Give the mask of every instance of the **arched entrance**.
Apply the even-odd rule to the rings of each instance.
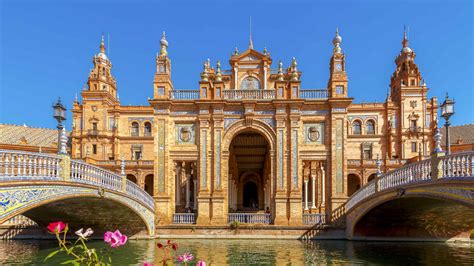
[[[145,191],[152,196],[153,196],[154,178],[153,174],[150,174],[145,177],[144,188]]]
[[[349,197],[357,191],[361,186],[360,177],[354,174],[349,174],[347,178],[347,182],[348,186],[347,195]]]
[[[239,133],[232,140],[229,149],[229,170],[228,174],[229,180],[229,206],[230,212],[262,212],[268,207],[270,207],[271,175],[271,169],[270,146],[264,136],[257,131],[249,129]]]
[[[243,207],[247,209],[258,209],[258,189],[257,185],[253,182],[249,181],[244,184],[243,191]]]

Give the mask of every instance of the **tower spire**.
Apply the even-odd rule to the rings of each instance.
[[[100,53],[106,54],[105,53],[105,48],[104,39],[104,35],[102,32],[102,35],[100,47]]]
[[[343,51],[342,50],[340,46],[340,45],[342,42],[342,38],[339,34],[338,26],[337,28],[336,26],[336,30],[335,37],[333,39],[333,46],[334,44],[333,53],[335,54],[339,54]]]
[[[249,34],[250,32],[249,37],[249,49],[253,49],[252,33],[252,24],[251,17],[250,15],[249,24]]]
[[[168,44],[168,43],[166,39],[165,31],[163,31],[161,40],[160,41],[160,47],[161,45],[160,54],[158,55],[163,56],[167,56],[168,54],[166,48],[167,50]]]

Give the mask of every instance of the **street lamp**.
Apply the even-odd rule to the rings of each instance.
[[[449,132],[449,128],[450,124],[449,119],[454,113],[454,104],[455,104],[454,100],[449,99],[448,94],[449,93],[446,93],[446,97],[444,101],[441,105],[441,117],[445,118],[446,124],[445,122],[446,132],[446,154],[450,154],[450,145]]]
[[[57,121],[58,123],[58,154],[67,154],[66,143],[67,145],[67,138],[64,126],[63,127],[62,122],[66,120],[66,109],[65,107],[61,102],[60,96],[57,102],[52,106],[54,111],[53,116]]]

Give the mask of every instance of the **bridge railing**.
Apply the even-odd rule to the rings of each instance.
[[[105,188],[112,190],[120,191],[122,188],[122,177],[119,175],[109,171],[103,169],[96,166],[91,165],[81,161],[71,160],[71,180],[75,182],[93,185]]]
[[[390,189],[400,187],[404,185],[430,181],[436,179],[463,178],[473,178],[474,160],[474,151],[454,154],[439,157],[435,156],[429,159],[414,163],[404,166],[389,172],[373,180],[357,191],[348,199],[346,203],[334,210],[331,216],[332,221],[336,220],[351,209],[357,204],[363,200],[379,192]]]
[[[154,210],[154,200],[149,194],[134,183],[125,179],[126,177],[90,164],[76,160],[71,160],[68,165],[69,157],[63,156],[29,152],[8,150],[0,150],[0,181],[15,181],[32,180],[55,181],[67,181],[91,185],[125,194]]]
[[[312,225],[325,224],[326,222],[326,216],[325,214],[317,213],[319,214],[311,213],[307,213],[303,214],[303,224],[308,225]]]
[[[60,166],[61,158],[58,156],[20,151],[4,150],[0,150],[0,176],[3,179],[18,181],[16,180],[27,180],[60,179],[62,170]]]

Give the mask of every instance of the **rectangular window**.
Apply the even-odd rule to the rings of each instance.
[[[411,79],[410,81],[410,85],[413,86],[415,86],[415,79]]]
[[[97,154],[97,145],[96,144],[92,144],[92,148],[93,154]]]
[[[135,151],[135,160],[140,160],[142,155],[141,151]]]
[[[431,123],[431,114],[426,114],[425,121],[425,127],[429,127]]]
[[[410,120],[410,130],[414,132],[417,131],[417,120]]]
[[[369,147],[367,147],[363,149],[363,159],[372,159],[372,149]]]
[[[411,151],[413,152],[417,152],[417,142],[412,142],[411,145]]]
[[[207,98],[207,88],[203,87],[202,90],[202,96],[203,98]]]
[[[109,117],[109,129],[110,131],[114,130],[115,124],[115,122],[114,117]]]
[[[216,90],[216,98],[220,98],[220,95],[221,89],[219,86]]]
[[[337,85],[336,88],[336,94],[344,94],[344,86],[340,85]]]
[[[292,91],[292,95],[295,99],[297,97],[298,91],[298,87],[296,86],[294,86]]]
[[[163,87],[158,87],[157,90],[157,94],[160,96],[164,96],[164,94],[165,88]]]
[[[283,87],[278,87],[278,97],[283,97]]]

